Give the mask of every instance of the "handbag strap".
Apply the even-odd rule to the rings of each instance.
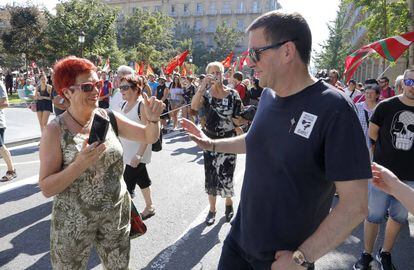
[[[364,112],[365,118],[367,126],[369,126],[369,119],[368,112],[364,109],[363,108]]]

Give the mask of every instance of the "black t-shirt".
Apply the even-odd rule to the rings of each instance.
[[[158,85],[156,91],[156,98],[160,100],[163,98],[165,89],[167,88],[165,84],[163,85]]]
[[[374,154],[374,161],[386,167],[395,173],[400,179],[414,181],[414,171],[413,167],[414,161],[414,149],[413,145],[414,137],[414,106],[408,106],[402,103],[397,95],[396,96],[385,100],[378,104],[370,120],[373,123],[380,127]]]
[[[246,166],[239,207],[230,234],[245,252],[259,259],[271,259],[278,250],[295,250],[314,232],[329,213],[335,189],[334,181],[345,181],[361,179],[367,179],[372,177],[368,150],[366,145],[363,131],[360,124],[352,101],[337,90],[330,87],[326,84],[319,81],[296,94],[286,97],[279,97],[270,89],[264,89],[259,103],[257,112],[246,138]]]

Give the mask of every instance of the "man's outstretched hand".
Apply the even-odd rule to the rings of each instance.
[[[202,149],[211,151],[213,147],[213,140],[207,137],[200,128],[199,128],[192,122],[184,118],[181,122],[182,126],[192,140]]]

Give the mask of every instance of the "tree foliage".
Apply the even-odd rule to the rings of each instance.
[[[329,32],[329,36],[327,40],[321,45],[321,51],[316,53],[314,59],[316,68],[320,70],[323,69],[337,69],[341,73],[343,72],[344,64],[344,60],[346,56],[349,52],[349,44],[345,39],[346,34],[347,36],[349,30],[345,29],[345,23],[344,8],[340,8],[336,16],[335,20],[327,25]]]
[[[38,47],[43,43],[44,37],[45,20],[42,18],[40,10],[34,6],[7,6],[7,9],[10,14],[10,28],[3,32],[1,37],[3,46],[5,52],[15,56],[18,55],[25,54],[27,60],[33,60],[42,56]]]
[[[222,61],[231,51],[235,51],[236,46],[241,40],[244,34],[233,27],[227,26],[224,22],[218,26],[215,33],[213,38],[215,43],[215,48],[211,56],[213,60],[217,60]]]
[[[80,55],[81,48],[77,38],[82,30],[85,34],[85,42],[83,45],[83,57],[90,57],[100,55],[105,59],[109,56],[112,64],[124,62],[123,55],[118,49],[116,42],[116,33],[115,22],[117,14],[116,10],[98,0],[70,0],[56,5],[56,16],[46,11],[46,17],[48,22],[47,33],[47,41],[44,48],[50,61],[64,57],[68,55]]]

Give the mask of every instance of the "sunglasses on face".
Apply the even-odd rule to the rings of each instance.
[[[279,48],[288,42],[297,40],[295,39],[291,39],[293,40],[288,40],[274,44],[262,47],[256,48],[250,48],[248,52],[250,60],[255,63],[259,62],[260,60],[260,54],[265,51],[269,49],[275,49]]]
[[[413,87],[414,85],[414,79],[405,79],[403,80],[405,85],[411,87]]]
[[[86,82],[81,84],[75,85],[73,86],[78,87],[84,92],[89,92],[93,91],[95,87],[100,90],[103,86],[103,80],[98,80],[100,81],[92,82]]]
[[[120,86],[119,87],[121,91],[126,91],[130,89],[131,85],[122,85]]]

